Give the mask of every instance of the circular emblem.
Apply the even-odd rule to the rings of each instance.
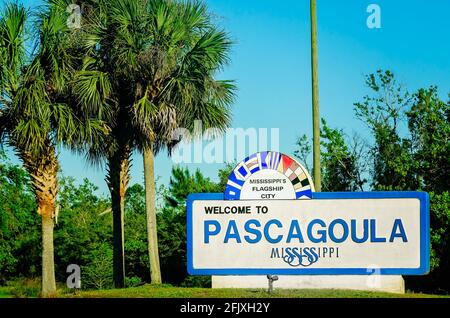
[[[225,200],[243,200],[270,199],[274,200],[287,199],[311,199],[314,191],[314,186],[311,177],[306,169],[296,160],[284,154],[277,152],[268,151],[254,154],[248,157],[243,161],[237,165],[230,175],[226,186],[225,195]]]

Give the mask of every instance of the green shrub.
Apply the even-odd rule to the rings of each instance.
[[[9,280],[19,277],[33,277],[40,273],[40,218],[37,212],[35,199],[31,191],[28,178],[26,172],[20,167],[11,163],[5,159],[4,155],[0,151],[0,285],[4,285]]]
[[[141,278],[134,276],[132,277],[126,277],[125,280],[125,286],[128,287],[135,287],[140,286],[144,284],[141,279]]]
[[[181,287],[196,287],[207,288],[211,288],[211,276],[187,276],[185,280],[182,282]]]
[[[448,294],[450,291],[450,208],[450,192],[445,192],[437,194],[430,192],[430,225],[431,229],[430,238],[431,247],[430,264],[430,272],[428,275],[419,277],[406,277],[407,287],[417,291]]]
[[[41,284],[40,279],[32,279],[20,278],[8,282],[9,293],[16,298],[22,298],[39,297],[41,289]]]
[[[113,287],[113,255],[112,248],[109,244],[105,243],[101,243],[93,246],[94,247],[89,254],[87,258],[91,261],[85,266],[81,267],[81,287],[84,289],[107,289]]]

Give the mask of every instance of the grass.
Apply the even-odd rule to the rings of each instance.
[[[36,279],[16,279],[18,280],[9,281],[6,286],[0,286],[0,298],[9,298],[13,297],[18,298],[31,298],[38,297],[40,292],[41,285],[40,280]]]
[[[98,298],[269,298],[363,298],[419,298],[444,297],[442,296],[412,293],[402,294],[397,294],[381,292],[353,291],[354,290],[312,289],[291,290],[277,289],[270,296],[265,289],[220,289],[198,288],[183,288],[161,285],[162,286],[147,285],[124,289],[118,289],[91,291],[83,291],[72,294],[60,295],[67,297]]]
[[[423,298],[450,297],[448,296],[434,295],[415,293],[398,294],[382,292],[375,292],[348,290],[320,289],[306,289],[294,290],[276,289],[270,296],[264,289],[221,289],[199,288],[187,288],[175,287],[168,285],[142,285],[144,286],[121,289],[96,290],[88,291],[78,291],[74,292],[61,288],[55,297],[64,298],[235,298],[233,299],[242,298]],[[6,287],[0,287],[0,298],[23,297],[39,297],[38,287],[28,281],[27,285],[14,284]]]
[[[11,297],[11,294],[9,288],[5,287],[0,287],[0,298],[6,298]]]

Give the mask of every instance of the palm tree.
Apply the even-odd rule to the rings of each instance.
[[[194,120],[202,120],[204,130],[213,127],[219,132],[224,130],[230,123],[230,106],[234,96],[234,86],[232,82],[215,80],[214,76],[226,63],[231,43],[226,33],[214,26],[204,4],[197,2],[158,0],[137,1],[133,0],[92,0],[84,2],[83,12],[87,12],[84,22],[84,45],[87,49],[85,70],[79,74],[78,92],[81,99],[96,95],[101,96],[111,104],[112,113],[110,119],[111,135],[102,152],[97,152],[93,155],[106,158],[108,169],[107,181],[111,192],[114,226],[114,277],[116,286],[122,287],[124,279],[123,223],[125,190],[129,181],[130,152],[135,149],[143,151],[145,176],[149,250],[152,282],[161,283],[156,232],[154,157],[162,148],[170,150],[180,141],[173,138],[176,128],[181,127],[194,131]],[[109,94],[98,94],[98,86],[88,85],[94,77],[90,72],[101,75],[102,81],[110,87]]]
[[[57,203],[59,162],[58,161],[58,145],[63,145],[79,151],[92,143],[98,144],[105,131],[104,125],[99,121],[63,102],[70,93],[66,88],[77,59],[67,53],[67,48],[71,41],[66,23],[67,15],[59,12],[50,6],[46,7],[39,13],[34,36],[36,40],[34,51],[28,54],[25,43],[28,39],[28,13],[22,6],[15,4],[8,4],[0,17],[0,141],[11,147],[22,161],[31,181],[38,207],[37,211],[42,220],[42,292],[44,296],[54,293],[56,289],[54,266],[53,239],[54,220],[58,213]]]
[[[215,80],[214,75],[227,61],[227,54],[231,43],[224,31],[219,31],[211,22],[205,5],[198,3],[181,3],[177,4],[161,2],[155,5],[154,12],[155,18],[151,19],[152,41],[150,48],[145,48],[141,54],[148,55],[149,50],[157,50],[159,55],[165,57],[158,62],[148,66],[154,68],[153,76],[142,76],[140,82],[147,88],[145,92],[137,96],[140,100],[145,99],[154,107],[164,112],[165,105],[171,105],[174,112],[173,123],[165,120],[165,116],[156,116],[150,127],[144,127],[149,137],[148,143],[143,151],[146,194],[146,210],[148,221],[148,235],[152,282],[161,283],[161,278],[159,262],[156,221],[154,165],[154,157],[162,147],[166,147],[170,150],[175,144],[174,128],[179,126],[184,127],[189,127],[192,132],[194,120],[201,120],[205,129],[214,128],[221,131],[230,124],[230,116],[229,107],[233,100],[234,88],[232,82]],[[189,54],[197,55],[198,59],[186,60]],[[172,83],[163,88],[159,88],[159,82]],[[167,20],[160,26],[158,20]],[[182,84],[182,89],[176,84]]]

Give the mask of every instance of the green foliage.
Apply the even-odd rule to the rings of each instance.
[[[105,211],[108,211],[109,205],[106,199],[97,197],[94,192],[98,189],[85,178],[82,184],[77,186],[73,178],[62,178],[60,185],[59,203],[60,208],[57,226],[55,228],[54,238],[55,252],[56,276],[60,281],[65,281],[67,276],[66,269],[69,264],[77,264],[82,268],[91,266],[94,270],[102,264],[92,264],[96,261],[93,256],[100,256],[96,250],[101,249],[105,256],[108,255],[104,250],[112,240],[111,229],[111,213],[101,214]],[[90,277],[86,286],[91,286]],[[82,275],[82,286],[84,287],[84,278]],[[101,263],[107,262],[102,258]],[[100,270],[106,272],[105,267]]]
[[[88,149],[92,143],[98,144],[106,132],[103,123],[91,114],[92,108],[81,109],[74,103],[70,103],[70,93],[67,86],[74,74],[74,67],[85,57],[70,51],[75,44],[72,31],[67,24],[68,14],[65,7],[61,8],[51,4],[36,12],[29,12],[22,6],[16,3],[8,3],[0,16],[0,142],[5,141],[20,154],[30,156],[36,161],[48,154],[48,149],[62,143],[76,150]],[[36,48],[30,54],[26,47],[28,39]],[[30,15],[37,15],[36,23],[32,24]]]
[[[430,237],[431,245],[430,274],[422,277],[407,277],[406,282],[411,289],[427,292],[443,293],[450,294],[450,256],[448,252],[450,248],[450,193],[447,191],[439,194],[430,191],[430,220],[431,230]]]
[[[136,276],[130,277],[127,276],[125,279],[125,286],[129,288],[131,287],[135,287],[140,286],[144,284],[141,279],[141,278]]]
[[[55,228],[54,236],[56,276],[59,282],[65,282],[67,278],[66,267],[72,263],[81,266],[81,281],[82,289],[105,289],[113,287],[112,264],[112,215],[109,204],[109,200],[96,194],[97,189],[87,178],[78,186],[73,178],[63,177],[60,182],[58,223]],[[0,256],[1,284],[19,277],[40,277],[40,244],[39,219],[35,217],[36,209],[34,197],[29,187],[27,173],[21,168],[0,158]],[[211,192],[224,191],[224,185],[231,168],[230,165],[219,172],[219,184],[204,177],[198,170],[192,174],[186,169],[174,168],[169,188],[160,187],[157,195],[163,199],[157,218],[161,265],[164,282],[176,285],[204,287],[210,285],[210,277],[189,277],[186,271],[186,220],[185,201],[188,194],[192,192]],[[138,286],[149,280],[149,272],[144,188],[136,183],[127,190],[126,197],[125,230],[127,234],[125,238],[126,264],[127,273],[126,287]],[[14,296],[23,297],[34,295],[27,283],[19,288],[19,280],[14,286]]]
[[[366,154],[365,156],[366,148],[365,144],[356,134],[353,138],[351,144],[342,130],[334,129],[329,127],[324,119],[322,119],[321,136],[321,156],[322,190],[331,192],[342,191],[363,191],[363,188],[367,181],[363,176],[365,164]],[[294,152],[295,156],[299,158],[301,162],[309,172],[309,164],[312,149],[310,141],[306,135],[302,135],[296,142],[297,149]]]
[[[216,191],[221,193],[224,192],[228,181],[228,179],[232,171],[233,171],[237,164],[236,162],[231,162],[233,163],[228,163],[221,169],[219,169],[218,174],[219,181],[218,182]]]
[[[300,161],[308,171],[312,171],[309,164],[310,159],[309,156],[310,156],[312,152],[312,148],[311,144],[307,135],[303,134],[302,136],[297,139],[296,144],[297,148],[294,152],[295,156],[300,159]]]
[[[155,154],[162,148],[170,149],[178,142],[172,139],[177,128],[183,127],[193,131],[194,120],[201,120],[203,129],[215,128],[222,132],[231,122],[230,106],[234,98],[235,87],[232,81],[216,80],[216,75],[228,62],[231,44],[228,34],[216,26],[205,3],[196,1],[146,1],[124,0],[94,1],[90,0],[83,3],[83,27],[78,33],[81,48],[85,57],[70,86],[80,106],[103,105],[108,109],[106,119],[111,130],[110,138],[91,153],[93,159],[108,157],[123,146],[140,150],[151,147]],[[68,4],[64,3],[58,6],[60,10]]]
[[[329,127],[324,119],[322,119],[321,135],[322,139],[321,146],[322,144],[322,191],[363,191],[363,186],[366,180],[362,179],[360,166],[359,165],[359,158],[356,154],[351,152],[344,137],[344,134],[342,130],[333,129]]]
[[[312,298],[445,298],[440,296],[409,292],[405,294],[392,293],[351,290],[323,289],[286,289],[276,288],[272,294],[267,294],[267,289],[219,288],[215,289],[207,288],[186,288],[174,287],[166,285],[146,285],[135,288],[102,290],[100,291],[84,291],[75,295],[71,294],[61,295],[63,297],[102,298],[183,298],[187,299],[198,298],[226,298],[239,300],[253,298],[301,298],[305,299]]]
[[[157,214],[158,238],[160,257],[160,261],[163,281],[174,285],[178,285],[184,280],[187,275],[186,266],[186,217],[185,210],[181,204],[173,207],[164,208],[161,212]]]
[[[171,197],[167,197],[168,202],[186,200],[187,196],[191,193],[214,192],[220,192],[216,183],[212,182],[209,178],[205,178],[199,170],[196,170],[192,175],[188,170],[183,168],[176,167],[172,169],[172,175],[170,180],[169,187]]]
[[[63,178],[60,195],[60,213],[59,224],[55,231],[55,252],[58,266],[57,273],[59,280],[64,281],[66,277],[65,268],[70,264],[77,264],[81,266],[82,284],[82,289],[96,289],[109,288],[113,287],[112,272],[112,215],[108,199],[99,197],[94,193],[98,189],[86,179],[81,185],[75,186],[73,178]],[[130,187],[126,194],[127,200],[125,218],[125,230],[127,234],[125,242],[127,277],[126,282],[127,286],[136,286],[149,279],[147,244],[147,236],[144,193],[143,187],[137,184]]]
[[[410,105],[411,97],[395,79],[394,74],[389,71],[378,70],[376,74],[371,74],[366,77],[366,85],[372,90],[373,94],[365,96],[363,102],[354,103],[356,116],[370,128],[374,138],[374,143],[371,148],[372,164],[371,175],[372,173],[372,187],[376,190],[413,190],[419,187],[416,167],[412,155],[412,145],[409,139],[400,137],[399,132],[401,121],[404,117],[404,112]]]
[[[446,275],[449,279],[444,279],[440,275],[436,275],[448,283],[449,283],[450,279],[448,269],[450,265],[450,256],[448,252],[450,249],[450,192],[444,192],[441,194],[437,194],[431,191],[430,195],[430,199],[433,204],[431,206],[431,226],[432,228],[430,237],[431,239],[431,243],[434,254],[431,260],[431,267],[432,271],[436,269],[441,272],[447,271]]]
[[[445,102],[440,99],[437,87],[433,86],[427,89],[420,89],[414,94],[408,93],[396,80],[392,72],[379,70],[374,74],[366,76],[366,84],[372,93],[365,96],[362,101],[354,104],[356,117],[366,124],[371,133],[371,143],[354,137],[350,143],[343,130],[333,129],[322,119],[321,141],[323,186],[324,191],[347,191],[364,190],[363,185],[367,182],[362,176],[369,176],[371,190],[427,191],[430,195],[431,241],[431,273],[423,277],[406,277],[408,288],[423,291],[445,293],[450,293],[450,266],[448,253],[450,246],[450,226],[449,222],[450,210],[449,192],[450,186],[450,101]],[[301,160],[308,163],[312,148],[305,134],[297,142],[298,147],[295,153]],[[367,150],[365,144],[369,145]]]
[[[127,278],[134,279],[128,283],[133,284],[137,283],[136,277],[143,281],[149,281],[149,260],[147,246],[147,222],[145,210],[145,192],[143,187],[139,184],[135,184],[128,189],[126,193],[125,226],[125,253],[126,257],[125,259]]]
[[[205,3],[195,1],[147,1],[125,0],[95,1],[83,1],[83,26],[78,33],[80,43],[73,52],[81,51],[84,58],[68,86],[78,106],[96,110],[105,107],[107,115],[103,116],[110,131],[105,141],[93,143],[89,153],[91,161],[107,160],[107,181],[111,194],[113,214],[123,214],[121,202],[129,180],[129,158],[132,150],[149,151],[156,155],[162,148],[170,150],[180,141],[173,138],[181,126],[193,132],[194,120],[201,120],[203,129],[213,128],[222,133],[231,121],[230,107],[234,99],[235,86],[232,81],[216,79],[217,74],[228,62],[231,44],[228,34],[215,25]],[[136,237],[125,242],[125,250],[133,252],[141,249],[141,240],[136,240],[140,233],[136,231]],[[122,268],[114,261],[116,286],[123,285]],[[121,247],[116,244],[114,248],[119,263],[123,262]],[[53,5],[61,11],[67,5],[66,0]],[[132,257],[133,264],[144,264],[143,257]],[[121,229],[113,235],[117,237],[122,234],[124,225],[120,224],[113,229]],[[149,214],[153,216],[155,212],[150,210]]]
[[[407,112],[408,124],[411,135],[411,141],[414,151],[413,158],[416,163],[415,168],[420,175],[421,186],[428,191],[442,192],[450,190],[450,100],[446,103],[439,99],[437,87],[431,87],[428,89],[421,89],[415,94],[412,108]]]
[[[379,71],[375,74],[368,75],[366,83],[373,92],[373,96],[366,96],[363,102],[354,104],[357,117],[365,122],[371,130],[374,138],[374,143],[371,149],[372,163],[372,185],[375,190],[424,190],[430,192],[431,240],[431,273],[424,277],[407,277],[407,284],[417,290],[423,290],[448,293],[450,289],[448,282],[450,276],[448,251],[450,242],[449,234],[450,230],[449,218],[450,204],[448,192],[450,188],[450,104],[440,100],[437,88],[421,89],[411,96],[398,84],[390,71]],[[404,137],[400,137],[399,128],[402,124],[407,132]]]
[[[38,297],[40,294],[40,281],[37,279],[26,279],[20,278],[19,279],[9,280],[7,284],[8,291],[12,297],[17,298],[23,298]]]
[[[7,4],[0,14],[0,145],[7,143],[20,158],[29,176],[35,198],[39,205],[37,211],[49,225],[57,211],[56,205],[58,162],[56,151],[58,146],[63,145],[75,151],[84,151],[90,148],[92,143],[99,144],[107,129],[90,107],[82,109],[70,98],[71,94],[68,85],[74,75],[74,70],[83,58],[83,54],[68,53],[74,44],[73,33],[67,22],[68,13],[66,7],[58,9],[56,2],[50,3],[31,13],[20,4],[13,2]],[[44,271],[42,289],[44,293],[53,293],[55,289],[53,242],[50,238],[41,243],[49,247],[42,250],[42,264]],[[44,237],[51,238],[53,227],[43,227]],[[35,16],[35,23],[31,23],[30,16]],[[34,48],[29,50],[26,46]]]
[[[25,171],[20,167],[12,164],[5,160],[4,156],[0,151],[0,274],[0,284],[4,284],[10,278],[22,276],[32,277],[39,273],[40,267],[40,248],[39,218],[36,217],[37,209],[33,194],[29,185],[29,180]]]
[[[429,275],[422,278],[418,277],[407,277],[408,285],[417,290],[422,290],[444,292],[450,292],[448,281],[450,276],[448,250],[450,241],[449,236],[450,229],[448,220],[450,207],[448,198],[450,167],[450,104],[439,99],[437,88],[421,89],[411,96],[398,84],[390,71],[379,71],[368,76],[366,83],[373,92],[373,96],[366,96],[363,102],[355,103],[355,109],[357,117],[364,121],[372,131],[374,142],[371,148],[372,166],[371,172],[373,190],[424,190],[430,192],[431,238],[431,271]],[[401,124],[407,132],[403,138],[399,134]]]
[[[88,260],[85,266],[81,266],[82,279],[81,282],[83,289],[107,289],[113,287],[113,273],[112,269],[113,261],[112,249],[109,243],[101,242],[103,243],[97,243],[90,246],[92,248],[86,256]]]
[[[193,287],[207,288],[211,288],[212,285],[211,280],[211,276],[189,276],[181,283],[181,285],[179,286],[188,288]]]
[[[186,213],[185,204],[188,194],[192,193],[215,192],[223,192],[225,189],[225,181],[228,177],[231,170],[231,166],[227,166],[218,172],[220,181],[216,183],[205,177],[198,171],[191,174],[187,169],[178,167],[173,168],[168,191],[169,195],[165,195],[165,206],[157,216],[158,226],[158,236],[163,280],[173,285],[196,286],[206,286],[210,285],[210,277],[198,278],[189,277],[186,270],[187,266],[186,253]]]

